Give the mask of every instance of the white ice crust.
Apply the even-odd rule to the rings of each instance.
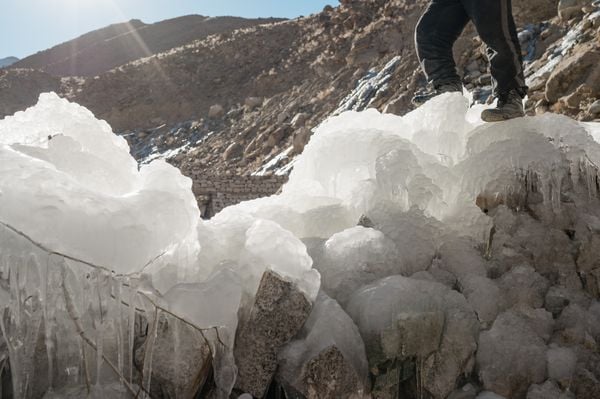
[[[155,161],[138,169],[124,139],[113,134],[107,122],[96,120],[89,110],[50,94],[42,94],[36,106],[0,121],[0,229],[17,231],[48,249],[107,269],[118,275],[144,275],[168,309],[200,327],[216,326],[228,329],[229,337],[235,337],[238,305],[249,307],[262,275],[269,268],[295,284],[314,302],[321,287],[343,305],[359,287],[392,275],[435,272],[433,256],[437,250],[455,263],[445,268],[460,279],[459,265],[470,272],[479,266],[464,264],[471,258],[459,236],[480,242],[491,227],[489,219],[474,203],[482,193],[491,198],[521,189],[521,175],[528,174],[538,180],[545,202],[558,206],[565,165],[600,165],[599,124],[584,125],[563,116],[550,115],[485,125],[478,118],[480,107],[469,108],[465,97],[455,93],[439,96],[405,117],[381,114],[375,110],[347,112],[326,120],[316,131],[297,162],[281,194],[228,207],[209,221],[201,221],[190,179],[165,162]],[[7,276],[2,256],[26,258],[30,255],[10,241],[0,242],[0,277]],[[326,242],[318,264],[308,253],[302,239],[320,239]],[[356,226],[363,214],[375,220],[380,230]],[[6,305],[7,294],[0,285],[0,309]],[[579,168],[572,168],[571,178],[578,178]],[[203,305],[199,307],[190,306],[191,298]],[[210,307],[211,300],[224,306]],[[437,238],[447,244],[438,248]]]

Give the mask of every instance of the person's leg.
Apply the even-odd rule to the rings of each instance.
[[[493,81],[494,94],[498,97],[513,90],[517,91],[523,98],[526,94],[527,90],[524,76],[522,55],[512,11],[511,0],[462,0],[465,9],[475,26],[482,40],[488,46],[488,57],[490,62]]]
[[[421,66],[429,82],[433,84],[436,88],[448,83],[461,85],[461,81],[457,73],[452,50],[454,44],[464,29],[469,19],[466,11],[459,0],[432,0],[430,4],[418,23],[415,32],[415,38],[417,53]]]

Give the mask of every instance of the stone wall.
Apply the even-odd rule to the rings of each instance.
[[[276,194],[287,180],[287,176],[238,176],[216,175],[207,175],[199,173],[190,176],[194,182],[193,187],[203,218],[209,219],[224,208],[245,201],[268,196]]]

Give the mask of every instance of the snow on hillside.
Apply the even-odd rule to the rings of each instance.
[[[189,179],[161,160],[138,168],[125,142],[86,109],[45,93],[37,106],[0,122],[0,306],[3,310],[0,363],[6,346],[17,399],[47,392],[46,397],[75,397],[87,387],[104,396],[151,390],[152,380],[167,361],[160,349],[160,318],[170,314],[204,331],[211,348],[219,397],[227,397],[241,375],[239,352],[233,353],[238,322],[247,321],[266,269],[293,283],[316,308],[301,334],[282,351],[288,360],[279,377],[301,391],[299,369],[325,348],[338,347],[356,375],[355,395],[367,395],[366,363],[373,367],[391,359],[420,359],[421,388],[436,398],[448,397],[462,376],[477,372],[485,389],[512,398],[547,380],[545,353],[557,348],[540,331],[540,317],[553,317],[542,306],[549,287],[565,291],[584,319],[600,317],[593,289],[580,284],[565,229],[578,239],[597,243],[600,206],[597,197],[597,167],[600,163],[599,124],[584,124],[552,114],[484,126],[478,117],[480,111],[459,94],[441,95],[403,118],[374,110],[345,112],[322,123],[297,161],[282,194],[229,207],[209,221],[201,221]],[[137,312],[143,315],[151,332],[141,367],[134,351]],[[187,357],[178,329],[168,354],[174,363]],[[534,352],[515,371],[505,365],[512,356],[531,346]],[[401,349],[391,335],[396,327],[405,341]],[[591,280],[599,269],[579,262]],[[41,325],[46,349],[35,349]],[[556,253],[553,264],[545,256],[549,244]],[[35,367],[40,358],[45,358],[48,374]],[[496,345],[508,336],[513,338],[500,352]],[[335,320],[348,328],[327,328]],[[597,327],[590,332],[592,339],[600,339]],[[513,293],[515,284],[528,294]],[[532,288],[528,279],[542,284]],[[144,379],[133,380],[139,370]]]

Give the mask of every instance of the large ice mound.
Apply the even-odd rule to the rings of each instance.
[[[303,152],[281,194],[228,207],[209,221],[202,221],[191,188],[191,181],[170,165],[159,161],[140,167],[129,154],[125,140],[114,135],[106,122],[96,120],[87,109],[45,93],[35,107],[0,121],[0,315],[0,355],[5,340],[17,397],[80,391],[92,380],[98,393],[122,384],[124,393],[151,388],[153,375],[169,376],[164,366],[153,374],[153,347],[173,336],[175,351],[157,350],[161,367],[170,361],[162,356],[171,355],[184,363],[181,344],[200,334],[214,359],[215,379],[221,397],[228,397],[237,377],[233,349],[236,333],[249,316],[264,273],[270,270],[296,287],[316,308],[298,337],[286,350],[294,355],[288,371],[298,369],[323,351],[344,356],[359,386],[363,386],[366,361],[363,346],[351,344],[361,335],[366,344],[369,366],[382,359],[392,361],[418,357],[429,380],[424,386],[435,398],[448,396],[461,374],[472,371],[479,328],[488,328],[511,305],[541,306],[550,281],[555,293],[566,287],[581,289],[573,265],[559,271],[558,263],[568,264],[566,227],[548,234],[534,221],[522,221],[510,211],[535,205],[538,219],[546,220],[547,213],[564,225],[561,210],[565,203],[576,203],[600,221],[599,212],[569,196],[574,187],[585,187],[585,198],[596,198],[600,149],[597,124],[582,124],[562,116],[550,115],[485,125],[477,118],[480,111],[459,94],[441,95],[405,117],[381,114],[375,110],[343,113],[322,123]],[[497,287],[528,286],[529,278],[541,287],[530,296]],[[415,346],[398,358],[396,337],[410,337]],[[417,337],[410,328],[423,325],[438,326],[438,334]],[[35,388],[27,382],[44,373],[35,365],[42,357],[48,372]],[[165,317],[192,326],[192,330],[165,328]],[[455,335],[462,337],[460,354],[449,355]],[[146,327],[144,352],[136,346],[140,326]],[[543,239],[556,241],[553,255],[546,255]],[[526,257],[519,255],[518,240],[530,245]],[[456,331],[442,331],[442,325],[456,319]],[[134,381],[136,360],[145,377]],[[343,320],[344,328],[327,328],[336,319]],[[301,380],[287,381],[301,390]],[[391,291],[402,295],[388,300]],[[335,343],[337,351],[325,351]],[[335,339],[325,336],[335,330]]]
[[[56,94],[42,94],[37,106],[8,118],[0,122],[0,220],[20,231],[47,248],[102,266],[119,274],[129,274],[141,271],[157,257],[172,258],[176,264],[180,258],[192,258],[199,247],[196,232],[199,213],[191,188],[191,181],[166,163],[157,162],[139,169],[124,139],[115,135],[106,122],[96,120],[89,110],[61,99]]]

